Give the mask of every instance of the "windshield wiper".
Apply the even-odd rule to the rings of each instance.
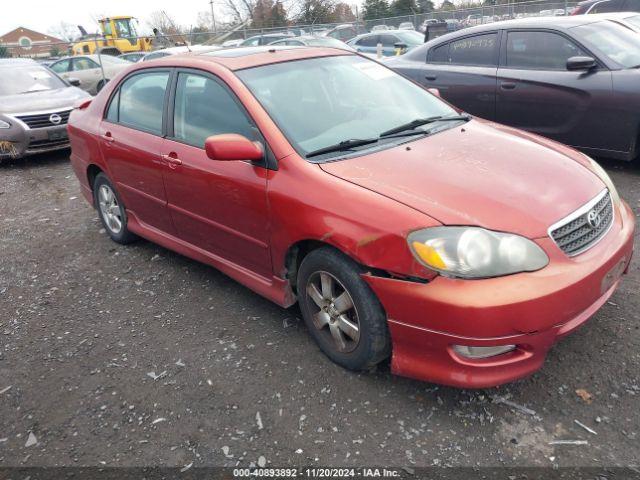
[[[386,137],[391,135],[409,130],[412,130],[424,125],[440,121],[468,121],[471,117],[467,115],[457,115],[455,116],[436,116],[425,118],[416,119],[410,122],[406,123],[383,132],[380,135],[380,137]]]
[[[379,138],[369,138],[367,139],[351,139],[345,140],[335,144],[312,151],[306,154],[306,158],[309,158],[320,155],[333,152],[349,150],[357,147],[375,143],[379,141]]]

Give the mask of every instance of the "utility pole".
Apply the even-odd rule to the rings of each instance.
[[[216,32],[217,28],[216,29],[216,24],[214,10],[214,0],[210,0],[209,2],[211,10],[211,15],[213,27],[214,34]]]

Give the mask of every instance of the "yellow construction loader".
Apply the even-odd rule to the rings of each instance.
[[[148,51],[152,51],[152,38],[148,37],[138,37],[134,24],[134,18],[130,16],[113,16],[115,17],[102,18],[98,20],[100,27],[101,34],[89,34],[82,26],[78,26],[83,36],[72,47],[72,55],[78,55],[91,54],[98,53],[110,55],[118,55],[129,52]]]

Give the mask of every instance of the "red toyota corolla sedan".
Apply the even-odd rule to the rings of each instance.
[[[459,387],[487,387],[515,380],[540,368],[550,347],[593,315],[613,293],[632,256],[634,217],[603,170],[586,155],[534,135],[467,116],[392,70],[357,54],[328,48],[264,48],[235,49],[170,57],[132,66],[72,113],[69,124],[73,166],[85,196],[97,209],[106,230],[114,241],[126,244],[139,236],[214,267],[285,308],[298,302],[308,329],[322,351],[335,362],[349,369],[364,370],[390,357],[393,373]]]

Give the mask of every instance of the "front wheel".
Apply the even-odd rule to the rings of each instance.
[[[391,351],[390,335],[388,331],[386,315],[378,299],[360,275],[362,268],[348,257],[337,251],[328,247],[315,250],[305,257],[300,267],[297,280],[297,288],[301,310],[306,324],[312,336],[323,352],[336,363],[351,370],[362,370],[370,368],[388,357]]]

